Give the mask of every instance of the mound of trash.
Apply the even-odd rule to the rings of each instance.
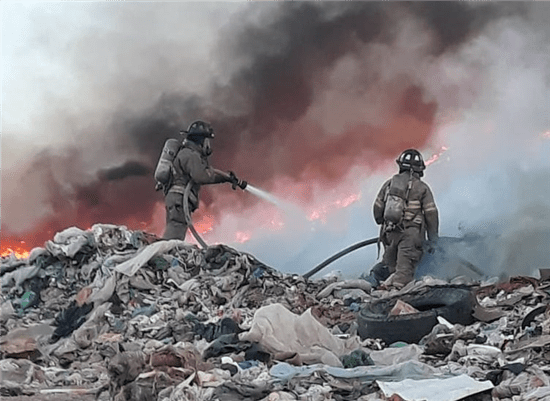
[[[72,226],[29,253],[28,258],[2,257],[0,271],[1,286],[0,393],[1,397],[58,396],[79,395],[80,399],[144,401],[207,400],[462,400],[550,400],[550,382],[548,375],[550,352],[549,283],[543,279],[516,277],[504,282],[458,279],[448,282],[427,277],[398,291],[373,291],[364,279],[346,280],[331,276],[309,281],[299,275],[279,272],[250,255],[220,244],[203,249],[180,240],[162,240],[153,235],[113,225],[98,224],[85,231]],[[410,328],[409,333],[395,334],[396,325]],[[448,301],[453,291],[462,297]],[[421,334],[411,336],[411,330],[422,330]]]

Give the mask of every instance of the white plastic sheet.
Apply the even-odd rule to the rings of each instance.
[[[372,382],[375,380],[399,381],[408,378],[419,379],[417,380],[440,377],[449,377],[450,375],[442,372],[438,369],[418,361],[409,361],[390,366],[361,366],[349,369],[329,366],[328,365],[318,364],[307,366],[294,366],[283,362],[275,364],[269,371],[270,375],[276,379],[283,381],[289,380],[296,376],[308,376],[317,371],[323,371],[335,377],[348,379],[354,378],[366,383]]]
[[[550,400],[550,386],[543,386],[545,387],[540,387],[530,391],[527,393],[522,395],[520,399],[521,401],[528,400],[533,400],[546,401]]]
[[[111,297],[115,290],[117,281],[115,276],[117,275],[113,274],[105,280],[102,287],[94,291],[90,296],[87,301],[88,304],[93,302],[96,306],[102,304],[107,301]]]
[[[92,246],[94,243],[93,233],[82,230],[76,227],[70,227],[61,232],[55,234],[53,241],[47,241],[45,245],[47,250],[55,256],[59,256],[63,255],[70,258],[74,258],[77,253],[87,246]]]
[[[1,285],[3,287],[10,287],[13,285],[19,287],[28,279],[32,278],[37,275],[40,270],[39,266],[28,266],[17,269],[11,272],[6,273],[2,276]]]
[[[339,357],[361,347],[357,335],[347,340],[343,340],[335,336],[312,315],[310,308],[301,315],[296,315],[280,304],[272,304],[256,310],[250,331],[240,334],[240,340],[260,343],[267,351],[274,354],[286,352],[293,352],[299,354],[301,361],[307,364],[320,363],[333,366],[342,367]]]
[[[4,322],[6,321],[12,316],[16,313],[15,309],[12,304],[11,301],[7,300],[1,305],[0,310],[0,322]]]
[[[406,361],[413,360],[418,360],[420,355],[423,353],[423,348],[415,344],[411,344],[403,347],[388,348],[378,351],[371,351],[369,354],[375,365],[380,366],[386,366],[395,365]]]
[[[369,294],[373,287],[366,280],[360,279],[352,279],[350,280],[346,280],[340,281],[330,284],[324,289],[317,294],[317,299],[323,299],[331,295],[335,290],[348,289],[360,289]]]
[[[189,246],[183,241],[173,239],[175,240],[159,241],[154,243],[142,249],[137,255],[115,267],[115,270],[132,277],[137,271],[154,257],[160,254],[166,253],[179,246]]]
[[[467,375],[464,374],[459,376],[441,379],[434,379],[416,380],[408,379],[398,382],[388,382],[378,381],[376,382],[386,397],[396,394],[406,401],[457,401],[469,396],[494,388],[493,384],[489,381],[477,381]]]

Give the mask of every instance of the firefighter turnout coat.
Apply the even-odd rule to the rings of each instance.
[[[187,140],[174,158],[173,163],[173,176],[172,183],[167,192],[165,197],[166,217],[166,226],[163,238],[168,239],[185,239],[188,223],[185,217],[183,202],[186,185],[191,181],[191,187],[189,195],[189,211],[191,213],[197,209],[199,204],[199,194],[201,185],[222,183],[228,181],[228,175],[211,167],[209,163],[208,157],[204,155],[200,146],[191,141]]]
[[[384,255],[382,261],[389,269],[391,275],[383,284],[387,287],[391,286],[400,288],[413,280],[414,272],[423,254],[423,248],[426,238],[430,241],[437,242],[439,231],[439,215],[432,191],[426,183],[422,181],[418,173],[414,173],[411,175],[409,171],[403,171],[385,182],[378,194],[374,203],[373,212],[376,223],[381,226],[381,232],[380,239],[384,246]],[[405,205],[402,223],[395,227],[391,227],[384,219],[384,213],[387,196],[391,182],[394,177],[404,179],[403,175],[409,176],[412,181]]]

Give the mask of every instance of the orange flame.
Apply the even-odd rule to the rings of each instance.
[[[332,210],[345,208],[352,204],[360,199],[360,193],[355,194],[351,194],[342,198],[319,207],[310,212],[308,216],[308,220],[326,220],[326,215],[332,211]]]
[[[14,241],[10,240],[2,239],[2,243],[0,249],[0,257],[8,257],[12,255],[19,259],[26,259],[29,255],[29,251],[25,247],[25,241]]]
[[[196,230],[199,234],[205,234],[213,230],[214,223],[215,221],[213,216],[211,215],[205,214],[200,216],[197,220],[193,221],[193,224]]]
[[[445,146],[442,146],[439,152],[435,154],[433,154],[427,161],[426,159],[425,165],[427,166],[437,161],[445,151],[447,151],[449,148]]]

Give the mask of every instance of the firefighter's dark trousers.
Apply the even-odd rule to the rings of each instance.
[[[391,231],[384,234],[384,239],[385,251],[383,256],[382,263],[387,266],[391,274],[382,284],[388,287],[392,287],[401,288],[413,280],[415,270],[422,257],[423,251],[423,236],[420,227],[413,226],[404,229]]]
[[[176,192],[168,192],[165,198],[166,222],[165,231],[163,235],[163,239],[176,239],[185,240],[188,225],[186,221],[183,205],[183,194]]]

